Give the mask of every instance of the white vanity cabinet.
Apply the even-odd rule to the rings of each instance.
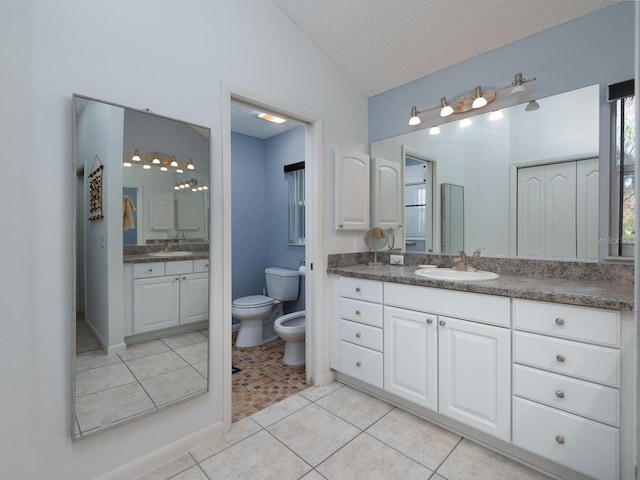
[[[513,299],[514,330],[513,335],[513,444],[597,479],[619,479],[620,437],[620,313],[614,311],[518,299]]]
[[[370,201],[370,156],[361,153],[341,154],[335,149],[335,230],[365,230],[369,229]]]
[[[204,259],[133,264],[133,334],[147,333],[152,331],[186,324],[208,319],[208,269],[209,261]]]
[[[379,388],[383,388],[383,334],[382,283],[375,281],[342,277],[340,281],[339,360],[339,370],[350,376]]]

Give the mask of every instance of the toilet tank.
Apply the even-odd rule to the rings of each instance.
[[[265,270],[267,289],[267,295],[272,298],[283,301],[292,301],[297,299],[299,290],[299,274],[297,270],[291,270],[278,267],[270,267]]]

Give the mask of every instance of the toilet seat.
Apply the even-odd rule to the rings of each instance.
[[[253,295],[239,298],[232,301],[232,307],[242,310],[243,309],[248,309],[264,307],[269,306],[274,304],[274,299],[263,295]]]

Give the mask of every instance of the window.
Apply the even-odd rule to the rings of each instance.
[[[284,166],[285,177],[288,183],[288,245],[305,245],[305,185],[304,162]]]
[[[634,176],[636,159],[635,138],[636,121],[635,116],[635,98],[633,94],[634,86],[632,81],[611,85],[609,89],[609,100],[614,102],[615,127],[613,141],[612,139],[615,160],[612,191],[613,192],[612,229],[610,255],[632,257],[636,240],[635,223],[635,187]]]

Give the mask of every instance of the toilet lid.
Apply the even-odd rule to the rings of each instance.
[[[232,301],[232,306],[238,308],[251,308],[267,306],[273,304],[274,300],[269,297],[261,295],[255,295],[251,296],[242,297]]]

